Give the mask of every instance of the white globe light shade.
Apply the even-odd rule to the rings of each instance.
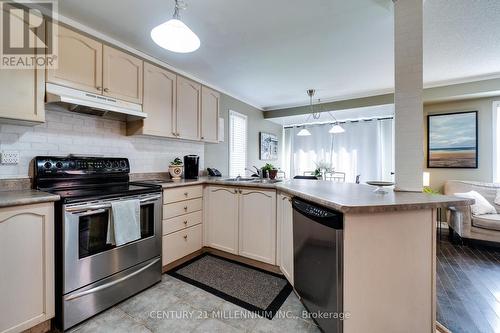
[[[337,124],[333,125],[332,127],[329,131],[329,133],[333,134],[337,134],[344,133],[345,131],[345,129],[339,125]]]
[[[311,133],[305,128],[301,129],[297,134],[297,136],[311,136]]]
[[[188,53],[197,50],[200,46],[200,40],[196,34],[186,25],[181,21],[177,19],[170,19],[170,20],[152,29],[151,34],[152,40],[161,47],[170,51],[178,53]]]

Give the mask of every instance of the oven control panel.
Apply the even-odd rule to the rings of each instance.
[[[39,156],[35,158],[35,167],[37,175],[79,174],[93,174],[100,173],[104,174],[121,173],[130,173],[130,165],[127,158],[86,157],[59,157]]]

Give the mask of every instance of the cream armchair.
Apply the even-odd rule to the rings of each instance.
[[[484,196],[495,208],[498,214],[472,215],[470,207],[452,207],[448,210],[447,217],[449,225],[453,230],[455,235],[457,235],[464,239],[468,239],[477,240],[500,243],[500,206],[494,203],[497,191],[500,187],[500,184],[468,181],[446,181],[444,188],[444,195],[454,195],[454,193],[461,193],[473,190]]]

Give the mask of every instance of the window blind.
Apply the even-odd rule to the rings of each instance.
[[[237,112],[230,110],[229,115],[229,169],[230,177],[244,176],[247,165],[247,116]]]

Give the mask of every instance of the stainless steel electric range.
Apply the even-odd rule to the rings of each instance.
[[[55,206],[56,325],[60,330],[65,330],[102,311],[161,280],[161,186],[153,184],[129,182],[130,165],[127,158],[77,157],[56,157],[40,156],[35,158],[34,164],[35,170],[34,185],[36,189],[60,195],[61,199]],[[111,245],[108,239],[108,225],[112,219],[111,206],[114,201],[138,199],[140,203],[140,219],[141,239],[119,246]]]

